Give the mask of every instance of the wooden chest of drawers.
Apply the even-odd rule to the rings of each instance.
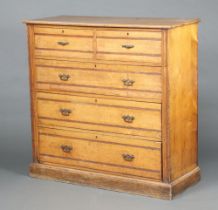
[[[90,185],[102,188],[135,193],[166,199],[170,199],[177,194],[200,179],[200,172],[197,159],[197,59],[198,38],[197,34],[198,20],[194,19],[187,20],[171,19],[120,18],[82,17],[59,16],[50,18],[26,21],[28,33],[32,120],[33,142],[33,162],[30,166],[30,175],[34,177],[45,178]]]

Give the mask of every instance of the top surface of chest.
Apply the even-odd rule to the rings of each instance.
[[[140,28],[155,28],[164,29],[173,28],[179,26],[195,23],[199,22],[199,19],[189,19],[167,18],[142,18],[136,17],[138,18],[122,17],[103,17],[83,16],[58,16],[54,17],[52,17],[30,20],[24,21],[27,23],[39,24],[62,25],[84,26],[108,27],[118,27],[123,28],[121,27]]]

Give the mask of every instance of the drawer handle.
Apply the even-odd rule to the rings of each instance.
[[[71,146],[65,145],[61,145],[61,149],[64,151],[62,152],[69,153],[71,152],[73,148]]]
[[[59,74],[59,76],[60,80],[64,81],[68,81],[70,77],[70,75],[66,74]]]
[[[63,46],[65,46],[69,44],[69,42],[65,41],[58,41],[57,44]]]
[[[69,109],[60,109],[61,114],[64,116],[69,116],[71,114],[71,110]]]
[[[134,48],[134,45],[129,44],[125,44],[121,46],[123,47],[121,48],[129,49]]]
[[[134,155],[128,154],[122,154],[122,156],[125,161],[129,161],[129,162],[134,160],[135,156],[134,158]]]
[[[125,86],[134,86],[132,85],[136,82],[134,80],[124,79],[122,81]]]
[[[132,123],[134,121],[135,117],[133,116],[127,115],[123,115],[122,117],[124,121],[128,123]]]

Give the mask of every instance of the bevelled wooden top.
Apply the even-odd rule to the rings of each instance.
[[[84,16],[58,16],[54,17],[49,17],[40,19],[28,20],[24,21],[25,23],[30,24],[36,24],[57,25],[61,25],[82,26],[86,26],[107,27],[121,27],[142,28],[173,28],[178,26],[190,24],[199,22],[199,19],[187,19],[165,18],[142,18],[114,17],[104,17]]]

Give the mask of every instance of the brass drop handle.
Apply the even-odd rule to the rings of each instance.
[[[133,80],[127,79],[123,79],[122,81],[125,86],[134,86],[132,85],[136,82]]]
[[[59,76],[60,80],[64,81],[68,81],[70,77],[70,75],[66,74],[59,74]]]
[[[128,123],[132,123],[134,121],[135,117],[133,116],[127,115],[123,115],[122,117],[124,121]]]
[[[135,156],[134,158],[134,155],[129,154],[125,153],[123,154],[122,155],[122,156],[125,161],[129,161],[129,162],[134,160]]]
[[[61,107],[60,111],[63,116],[69,116],[71,114],[71,110],[69,109],[62,109]]]
[[[65,41],[58,41],[57,44],[63,46],[65,46],[69,44],[69,42]]]
[[[134,45],[129,44],[125,44],[121,46],[123,47],[121,48],[129,49],[134,48]]]
[[[64,151],[62,152],[69,153],[71,152],[73,148],[71,146],[65,145],[61,145],[61,149]]]

